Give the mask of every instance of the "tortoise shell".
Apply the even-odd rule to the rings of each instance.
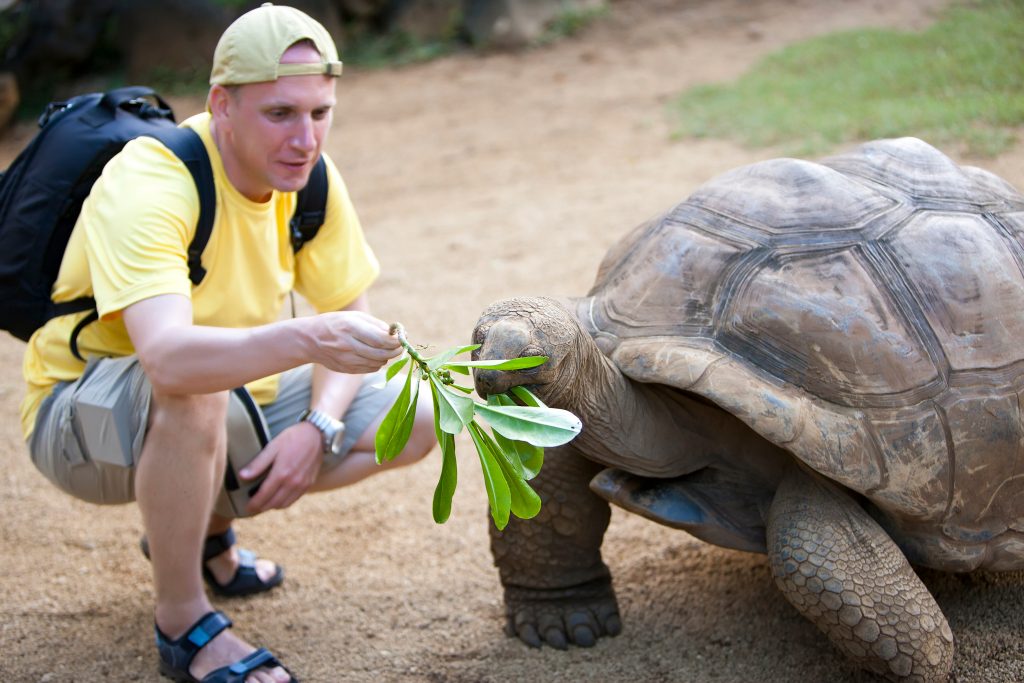
[[[710,399],[821,474],[865,496],[914,561],[947,569],[1014,568],[1024,560],[1024,425],[1021,414],[1024,363],[1024,197],[1005,181],[981,169],[959,165],[921,140],[908,138],[867,143],[850,153],[815,162],[781,158],[736,169],[710,181],[662,217],[639,227],[608,251],[589,295],[579,300],[577,313],[600,347],[630,379],[672,386]]]

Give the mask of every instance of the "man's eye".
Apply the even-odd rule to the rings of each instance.
[[[322,120],[328,117],[330,113],[330,109],[325,109],[321,110],[313,110],[312,117],[316,120]]]
[[[283,110],[271,110],[266,113],[268,117],[273,120],[279,120],[283,119],[287,116],[287,112]]]

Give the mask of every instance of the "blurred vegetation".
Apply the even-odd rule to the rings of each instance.
[[[46,103],[82,92],[101,90],[143,82],[167,96],[200,95],[206,91],[212,47],[208,56],[202,40],[177,39],[171,61],[152,64],[152,58],[142,68],[135,57],[147,51],[134,32],[140,12],[135,12],[135,25],[125,19],[126,8],[135,8],[129,0],[50,0],[48,4],[32,4],[41,0],[17,0],[0,11],[0,72],[12,71],[18,79],[20,99],[15,116],[24,119],[35,118]],[[367,0],[359,12],[339,10],[334,29],[343,61],[350,68],[386,68],[422,62],[465,50],[509,48],[493,45],[466,26],[469,0],[445,0],[417,5],[386,0]],[[570,2],[550,0],[563,8],[540,36],[533,35],[512,50],[544,45],[578,33],[593,21],[607,14],[607,8],[579,10]],[[208,0],[231,17],[257,4],[257,0]],[[394,9],[415,7],[433,8],[409,17]],[[205,21],[218,13],[206,12]]]
[[[605,17],[611,11],[607,4],[598,8],[579,10],[568,10],[559,15],[538,41],[538,44],[548,44],[558,40],[576,35],[595,20]]]
[[[686,92],[670,105],[677,136],[732,138],[751,146],[782,146],[789,155],[805,156],[823,153],[841,142],[912,135],[938,145],[961,144],[972,155],[991,156],[1011,147],[1017,141],[1015,128],[1024,123],[1024,2],[1020,0],[979,0],[950,8],[930,29],[917,33],[870,29],[842,32],[794,44],[770,56],[732,84],[698,86]]]

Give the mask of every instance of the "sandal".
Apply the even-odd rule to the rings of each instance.
[[[291,683],[298,683],[297,679],[265,648],[258,649],[238,661],[210,672],[201,679],[195,678],[189,671],[190,665],[198,652],[224,630],[232,626],[231,620],[220,611],[210,611],[195,623],[179,639],[171,639],[155,625],[156,642],[160,657],[160,673],[164,676],[180,683],[244,683],[249,674],[262,667],[281,667],[289,674]]]
[[[208,536],[204,544],[202,575],[213,593],[223,597],[240,597],[269,591],[282,583],[284,578],[283,568],[277,564],[275,573],[265,581],[260,578],[255,568],[256,556],[252,551],[242,548],[238,548],[239,563],[235,574],[227,584],[220,584],[205,563],[229,550],[236,543],[236,537],[232,528],[228,528],[224,533]],[[148,540],[144,535],[140,542],[140,546],[144,555],[149,558]]]

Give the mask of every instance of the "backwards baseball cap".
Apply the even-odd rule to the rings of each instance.
[[[328,31],[318,22],[306,14],[292,7],[274,5],[268,2],[238,17],[223,33],[215,49],[210,84],[229,85],[274,81],[283,76],[320,74],[339,78],[343,70],[335,45]],[[320,62],[280,64],[283,53],[294,44],[306,40],[311,41],[321,56]]]

